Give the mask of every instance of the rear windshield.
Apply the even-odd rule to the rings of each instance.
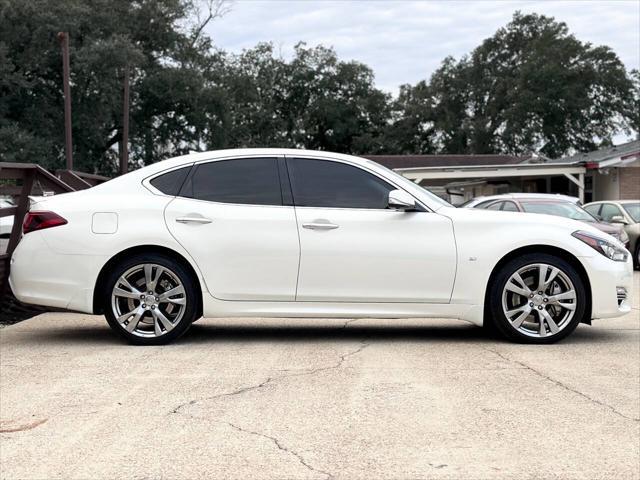
[[[532,213],[546,214],[568,218],[581,221],[593,222],[597,220],[590,214],[582,208],[570,202],[560,202],[556,203],[544,202],[532,202],[520,200],[520,203],[525,212]]]

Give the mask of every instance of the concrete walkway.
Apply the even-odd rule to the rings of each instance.
[[[566,342],[551,346],[522,346],[486,339],[473,325],[443,320],[207,320],[197,323],[181,341],[168,347],[133,347],[120,344],[101,317],[65,314],[46,314],[0,330],[0,479],[230,478],[237,479],[506,478],[640,478],[640,313],[637,308],[624,319],[601,321],[592,327],[582,326]]]

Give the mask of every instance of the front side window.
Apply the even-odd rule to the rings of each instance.
[[[487,210],[492,210],[496,211],[501,210],[502,205],[503,207],[504,202],[496,202],[486,207]]]
[[[388,205],[388,194],[394,187],[378,177],[359,168],[347,164],[326,160],[294,158],[286,161],[290,171],[295,206],[339,208],[387,209]]]
[[[181,196],[202,200],[223,203],[261,205],[283,205],[277,162],[277,158],[247,158],[245,159],[221,160],[197,165],[194,172],[186,182],[180,193]]]
[[[612,218],[615,216],[622,216],[622,212],[620,210],[616,205],[607,203],[602,205],[601,213],[600,215],[603,221],[607,222],[611,222]]]

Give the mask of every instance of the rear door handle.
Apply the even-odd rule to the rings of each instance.
[[[330,230],[339,228],[339,225],[334,224],[330,223],[318,222],[312,222],[310,223],[304,223],[303,222],[302,227],[306,229],[317,230]]]
[[[208,218],[202,217],[179,217],[174,220],[178,223],[182,223],[185,224],[189,223],[202,224],[207,224],[212,222],[212,220]]]

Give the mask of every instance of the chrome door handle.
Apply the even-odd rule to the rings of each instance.
[[[212,222],[212,220],[204,217],[179,217],[174,220],[178,223],[182,223],[185,224],[190,223],[203,224],[207,224]]]
[[[302,227],[306,229],[319,230],[330,230],[339,228],[339,225],[334,224],[330,223],[312,222],[310,223],[304,223],[303,222]]]

